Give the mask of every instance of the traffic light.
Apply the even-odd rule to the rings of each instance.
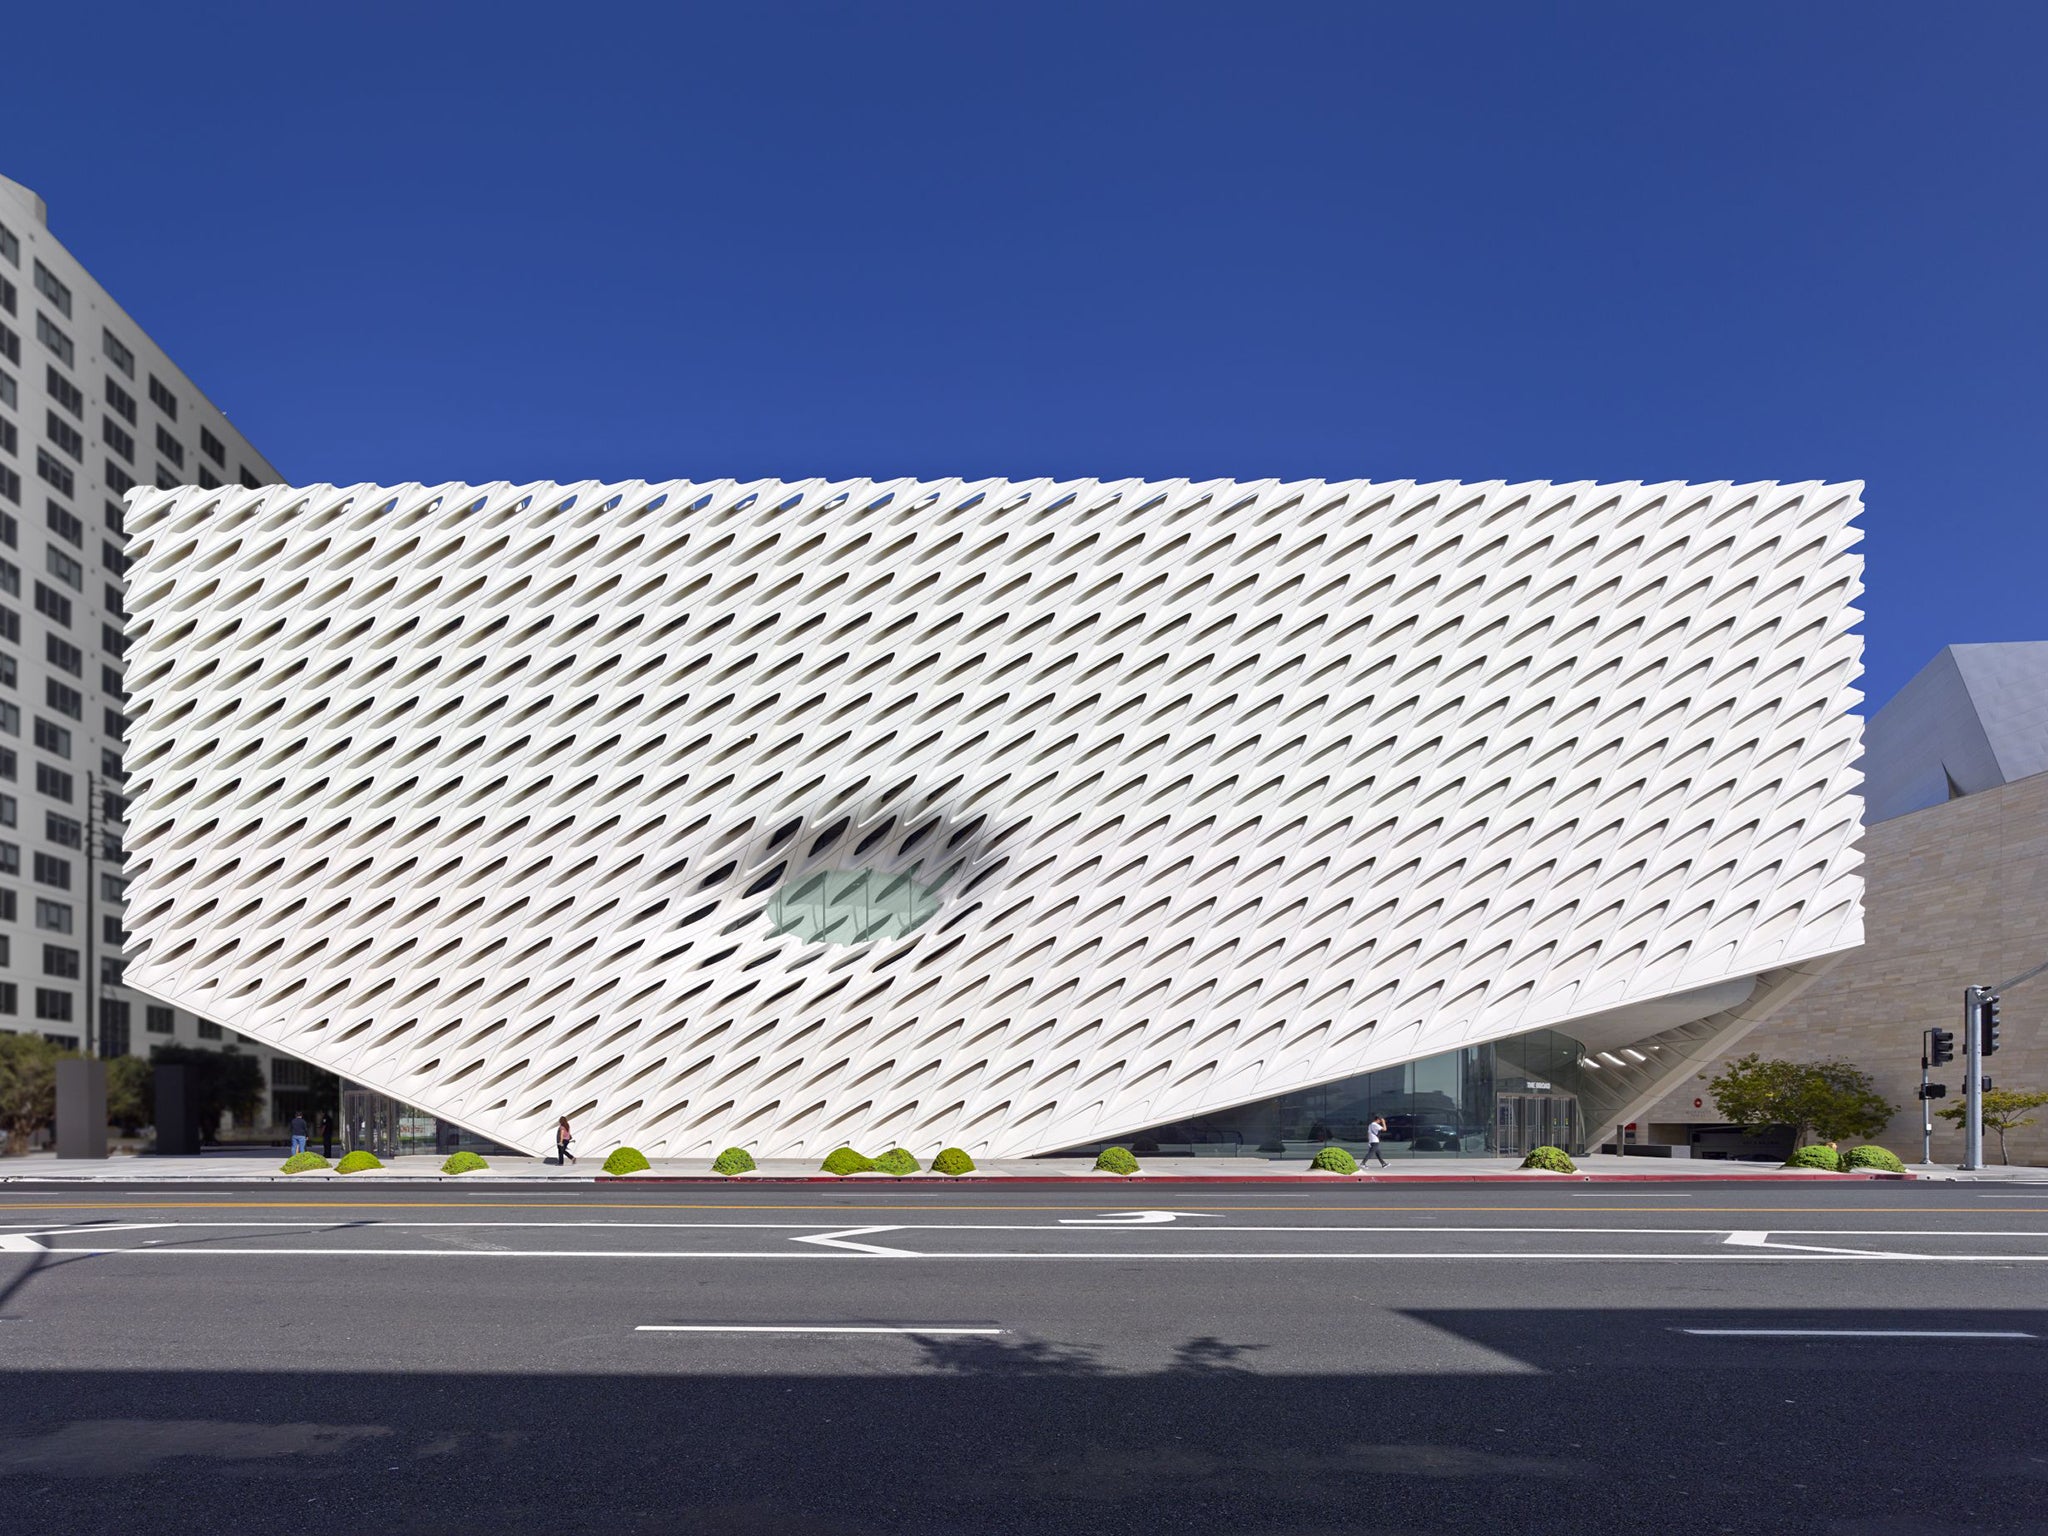
[[[2000,1040],[1999,999],[1995,993],[1982,992],[1979,997],[1978,1010],[1980,1037],[1980,1054],[1986,1057],[1998,1051]]]
[[[1918,1097],[1924,1100],[1931,1100],[1945,1097],[1947,1093],[1947,1085],[1940,1083],[1929,1083],[1920,1086],[1918,1090]]]
[[[1930,1065],[1938,1067],[1951,1063],[1954,1058],[1954,1035],[1952,1031],[1936,1028],[1931,1031],[1931,1042]]]

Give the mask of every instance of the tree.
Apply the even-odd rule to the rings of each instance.
[[[107,1060],[107,1098],[109,1123],[131,1134],[153,1121],[153,1076],[151,1064],[142,1058],[124,1055]]]
[[[1875,1091],[1868,1075],[1839,1058],[1810,1063],[1762,1059],[1753,1053],[1733,1062],[1708,1084],[1719,1114],[1754,1135],[1775,1124],[1795,1127],[1795,1145],[1803,1145],[1810,1134],[1830,1142],[1855,1137],[1871,1138],[1883,1130],[1896,1108]]]
[[[0,1120],[7,1128],[6,1153],[13,1155],[26,1154],[33,1136],[53,1123],[56,1110],[56,1063],[67,1053],[40,1035],[0,1033]]]
[[[1994,1089],[1982,1094],[1982,1118],[1984,1127],[1997,1135],[2001,1164],[2010,1165],[2005,1133],[2036,1123],[2033,1117],[2025,1112],[2048,1104],[2048,1092]],[[1967,1103],[1956,1103],[1938,1111],[1939,1116],[1960,1128],[1966,1123]]]

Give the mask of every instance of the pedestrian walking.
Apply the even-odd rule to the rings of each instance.
[[[1367,1140],[1366,1155],[1361,1164],[1377,1159],[1381,1167],[1386,1167],[1387,1163],[1380,1146],[1381,1138],[1386,1128],[1387,1124],[1384,1118],[1376,1117],[1367,1125]]]
[[[323,1144],[322,1156],[331,1160],[333,1156],[333,1142],[334,1122],[331,1114],[324,1112],[320,1115],[319,1129]]]
[[[291,1153],[295,1155],[306,1151],[309,1131],[308,1123],[302,1113],[295,1113],[290,1125],[291,1143]]]
[[[576,1161],[569,1151],[573,1139],[569,1120],[565,1115],[558,1119],[556,1130],[557,1160],[558,1166],[565,1166]]]

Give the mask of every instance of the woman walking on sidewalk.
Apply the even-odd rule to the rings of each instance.
[[[566,1115],[559,1117],[556,1129],[557,1160],[558,1166],[565,1166],[576,1161],[570,1153],[570,1147],[573,1139],[569,1120]]]

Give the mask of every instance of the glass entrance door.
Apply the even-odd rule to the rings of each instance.
[[[1571,1095],[1500,1094],[1496,1121],[1497,1151],[1502,1155],[1524,1155],[1537,1146],[1550,1145],[1572,1152],[1580,1151],[1577,1102]]]

